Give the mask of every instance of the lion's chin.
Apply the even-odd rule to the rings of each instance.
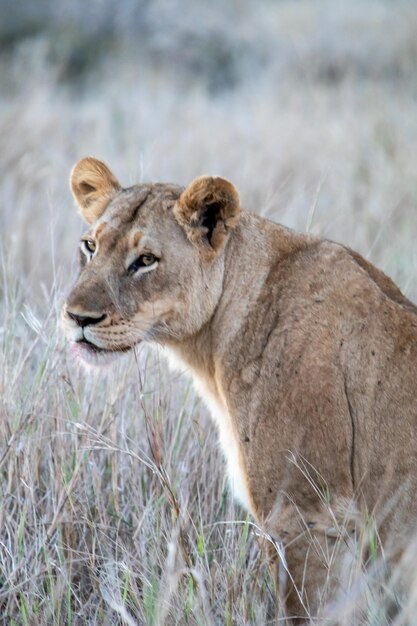
[[[109,350],[101,348],[87,341],[83,340],[81,341],[76,341],[71,343],[71,352],[73,356],[84,364],[92,366],[104,366],[113,362],[132,348],[128,347],[122,347],[118,349],[109,349]]]

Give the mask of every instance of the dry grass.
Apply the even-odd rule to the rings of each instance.
[[[415,76],[417,18],[412,4],[357,3],[343,10],[325,2],[311,3],[263,3],[260,11],[248,0],[234,32],[219,30],[225,42],[237,40],[256,50],[257,66],[243,60],[232,90],[212,89],[212,66],[193,66],[188,56],[176,56],[187,71],[174,71],[170,56],[177,55],[193,21],[192,12],[169,41],[155,37],[138,58],[128,47],[89,72],[82,86],[59,82],[59,67],[48,62],[48,40],[42,37],[22,43],[10,57],[0,57],[1,78],[0,117],[0,232],[0,623],[41,625],[188,624],[266,624],[271,617],[273,585],[250,520],[231,502],[213,427],[186,379],[168,373],[161,351],[153,354],[143,347],[106,372],[87,374],[69,359],[58,325],[59,309],[75,271],[74,252],[81,227],[67,189],[68,170],[79,157],[90,154],[106,160],[125,184],[151,179],[186,183],[200,173],[219,173],[237,184],[245,207],[302,230],[306,228],[351,245],[390,274],[410,297],[417,298],[415,238],[417,215]],[[344,617],[347,624],[388,625],[387,606],[392,600],[389,581],[381,590],[378,571],[354,583],[349,597],[335,607],[329,625]],[[401,605],[395,626],[417,624],[417,582]],[[415,550],[411,547],[403,570],[412,581]],[[252,32],[252,22],[265,33],[264,47]],[[161,33],[169,31],[174,19],[166,12]]]

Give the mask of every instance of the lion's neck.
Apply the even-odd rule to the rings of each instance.
[[[232,371],[238,370],[244,361],[251,359],[251,350],[255,350],[248,335],[248,330],[255,330],[258,341],[262,339],[262,334],[268,335],[270,331],[266,314],[272,307],[279,308],[279,303],[274,295],[279,291],[276,287],[280,280],[280,264],[292,255],[307,246],[314,238],[295,233],[261,218],[244,212],[238,226],[229,240],[225,254],[225,260],[223,290],[216,308],[210,320],[196,333],[184,339],[170,341],[167,345],[171,352],[197,380],[203,380],[205,385],[217,400],[227,404],[230,391],[225,383]],[[274,294],[271,291],[271,281],[274,285]],[[254,329],[255,320],[261,321]]]
[[[305,246],[308,238],[293,233],[254,216],[245,213],[240,225],[229,240],[224,259],[225,265],[223,290],[215,311],[208,323],[195,334],[180,341],[173,341],[168,346],[172,362],[181,370],[191,374],[198,392],[205,402],[219,431],[219,440],[226,459],[231,487],[234,495],[249,511],[256,513],[248,485],[241,443],[245,429],[245,407],[239,407],[239,382],[243,375],[247,383],[251,370],[250,363],[259,357],[259,346],[263,341],[262,337],[270,332],[275,315],[271,316],[270,312],[279,308],[277,284],[280,280],[280,262]],[[274,281],[275,289],[271,291],[270,281]]]

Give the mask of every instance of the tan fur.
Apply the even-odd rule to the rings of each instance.
[[[116,192],[120,190],[120,186],[117,180],[104,163],[90,157],[87,157],[78,162],[74,167],[71,173],[70,182],[72,192],[77,203],[80,209],[80,213],[87,223],[92,223],[102,215],[109,202]]]
[[[82,270],[65,306],[64,323],[67,334],[88,357],[93,349],[80,341],[85,339],[103,350],[93,357],[128,348],[143,340],[165,345],[172,359],[190,371],[218,426],[233,492],[276,541],[282,543],[288,570],[286,587],[281,585],[289,610],[300,615],[314,614],[329,595],[337,592],[350,548],[342,533],[351,533],[359,516],[374,514],[387,555],[397,559],[415,525],[417,510],[417,404],[416,399],[417,309],[384,274],[354,252],[338,244],[294,232],[242,210],[232,183],[212,176],[197,179],[186,189],[173,185],[151,184],[116,190],[109,201],[108,190],[117,188],[107,170],[89,161],[87,171],[103,172],[103,181],[95,180],[94,202],[100,207],[92,231],[97,236],[97,252],[89,261],[82,252]],[[159,263],[147,273],[128,275],[131,261],[145,252],[158,257]],[[68,313],[87,316],[100,322],[79,327]],[[74,193],[85,214],[85,198]],[[100,202],[98,189],[103,189],[104,197]],[[105,221],[108,226],[100,231],[99,225]],[[326,586],[329,570],[332,583]]]

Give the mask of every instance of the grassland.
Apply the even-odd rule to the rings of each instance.
[[[187,379],[168,372],[162,350],[153,353],[143,346],[107,371],[86,374],[71,360],[59,327],[60,307],[76,272],[75,249],[82,228],[68,191],[68,173],[77,158],[90,154],[107,161],[125,185],[147,179],[186,183],[201,173],[218,173],[237,184],[245,207],[292,227],[315,232],[352,246],[394,278],[409,297],[417,299],[415,235],[417,231],[416,115],[417,13],[412,3],[245,2],[226,6],[173,3],[171,9],[159,2],[147,7],[145,26],[136,31],[130,18],[109,34],[101,21],[95,32],[79,29],[81,7],[75,2],[72,31],[57,9],[48,31],[48,13],[37,15],[36,28],[15,30],[0,58],[0,624],[11,625],[265,624],[271,622],[272,581],[257,542],[258,529],[231,500],[214,429]],[[394,622],[385,611],[390,599],[389,583],[382,591],[369,578],[363,607],[353,615],[355,592],[338,608],[333,623],[343,614],[347,624],[417,624],[417,580]],[[414,551],[410,545],[410,580],[412,584]]]

